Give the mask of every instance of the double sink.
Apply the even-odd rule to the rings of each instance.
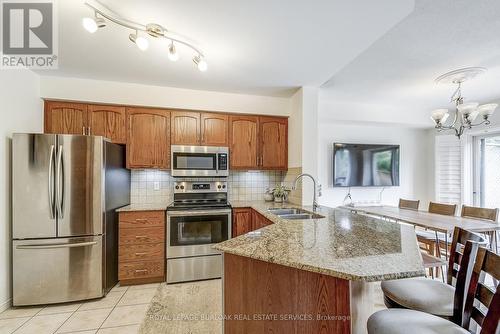
[[[315,219],[324,218],[324,216],[298,208],[271,208],[267,211],[278,216],[284,219],[294,220]]]

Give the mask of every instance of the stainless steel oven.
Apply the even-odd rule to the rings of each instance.
[[[171,162],[172,176],[177,177],[227,177],[229,174],[229,151],[228,147],[196,146],[172,145],[171,148]]]
[[[173,283],[222,277],[222,253],[212,248],[213,245],[231,238],[231,209],[227,201],[227,181],[214,181],[200,182],[187,181],[174,183],[174,203],[167,208],[167,229],[166,233],[167,243],[166,253],[167,269],[167,283]]]

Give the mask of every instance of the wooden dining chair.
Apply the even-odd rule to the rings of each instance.
[[[475,260],[472,275],[468,275],[467,271],[462,265],[458,275],[456,288],[452,321],[447,320],[425,312],[405,309],[391,309],[379,311],[370,316],[367,324],[368,334],[393,334],[400,333],[409,334],[432,333],[470,333],[471,319],[481,327],[480,334],[493,334],[498,333],[500,316],[500,288],[496,286],[496,292],[478,282],[482,272],[500,279],[500,256],[480,247],[472,242],[467,242],[462,261],[464,261],[467,253]],[[467,288],[467,277],[470,276],[470,282]],[[465,290],[468,293],[464,303]],[[482,306],[477,306],[477,301],[481,302]],[[474,257],[474,249],[478,251]]]
[[[400,198],[398,207],[402,209],[406,209],[413,210],[417,211],[419,207],[420,200],[410,200],[402,199]]]
[[[467,218],[472,218],[486,220],[493,222],[497,222],[499,213],[499,209],[485,208],[462,205],[461,216]],[[493,245],[496,245],[498,248],[497,231],[491,231],[486,233],[489,239],[490,248],[495,252],[497,252],[497,249],[493,249]]]
[[[440,257],[441,252],[440,248],[441,240],[445,240],[443,233],[437,233],[433,231],[421,230],[416,229],[417,239],[423,246],[424,244],[424,250],[425,250],[432,256]],[[456,212],[457,208],[457,204],[446,204],[434,202],[431,201],[429,204],[428,211],[430,213],[443,215],[450,216],[454,216]]]
[[[495,222],[496,222],[498,218],[499,210],[498,208],[493,209],[487,208],[476,207],[463,205],[462,207],[461,214],[462,217],[474,218],[488,220]]]
[[[463,260],[469,257],[464,247],[467,241],[472,241],[478,244],[484,244],[485,240],[479,235],[456,227],[454,231],[452,246],[449,258],[446,279],[446,283],[441,282],[433,279],[423,278],[413,278],[384,281],[381,284],[385,303],[388,308],[404,308],[411,309],[428,313],[441,317],[449,319],[453,316],[453,303],[456,292],[457,278],[460,270],[467,270],[468,262]]]

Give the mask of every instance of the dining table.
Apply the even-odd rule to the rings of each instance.
[[[475,218],[455,216],[442,215],[421,210],[414,210],[382,205],[384,206],[342,206],[342,208],[350,210],[352,212],[362,213],[409,224],[428,230],[436,232],[436,241],[439,242],[438,232],[444,234],[445,250],[447,259],[448,242],[449,236],[451,236],[456,226],[457,227],[473,232],[484,234],[488,236],[490,241],[490,248],[496,252],[498,243],[497,238],[497,233],[500,229],[500,223]]]

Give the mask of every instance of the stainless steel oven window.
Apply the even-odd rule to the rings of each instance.
[[[228,239],[229,229],[229,220],[227,214],[222,214],[220,215],[185,216],[179,216],[171,217],[169,226],[170,232],[169,237],[170,235],[169,246],[186,246],[212,244],[221,242]]]

